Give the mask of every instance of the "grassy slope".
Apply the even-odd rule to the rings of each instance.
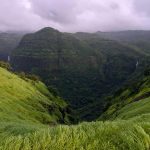
[[[29,80],[26,81],[13,74],[9,72],[4,69],[0,68],[0,133],[3,133],[3,131],[9,131],[15,133],[26,133],[28,130],[29,125],[31,127],[30,131],[35,129],[38,125],[42,125],[44,124],[48,125],[55,124],[63,120],[67,122],[68,120],[67,114],[63,115],[61,111],[67,107],[67,104],[64,102],[59,98],[55,97],[51,94],[50,94],[45,85],[41,82],[37,82]]]
[[[118,114],[117,119],[123,119],[127,120],[128,119],[133,119],[136,115],[136,118],[141,119],[139,118],[143,118],[145,122],[146,121],[150,121],[150,97],[148,98],[140,100],[142,101],[135,102],[122,108],[123,109],[119,110]]]
[[[120,119],[125,120],[138,120],[145,121],[149,122],[150,120],[150,78],[148,77],[149,78],[144,78],[139,84],[139,88],[137,84],[136,87],[138,87],[138,90],[135,92],[133,92],[131,88],[130,90],[129,88],[123,91],[120,95],[115,97],[113,101],[114,104],[109,107],[106,111],[100,118],[101,119],[105,119],[105,120],[109,119],[114,120]]]
[[[36,84],[29,81],[27,82],[8,72],[0,68],[0,106],[0,149],[3,150],[41,150],[85,150],[83,149],[90,150],[145,150],[145,149],[149,150],[150,146],[150,122],[136,118],[127,121],[121,120],[114,121],[100,122],[82,123],[78,125],[64,126],[65,125],[53,126],[49,127],[49,123],[57,120],[57,113],[53,110],[53,115],[49,115],[46,109],[41,106],[41,102],[50,105],[53,103],[59,102],[46,90],[46,87],[42,83]],[[142,107],[147,111],[149,106],[146,104],[144,105],[148,108],[146,110],[143,103]],[[120,114],[123,114],[124,110],[122,109]],[[148,104],[148,99],[144,102]],[[130,110],[133,108],[127,108]],[[138,104],[140,108],[140,104]]]
[[[135,84],[129,84],[131,85],[124,88],[123,88],[116,92],[109,100],[109,102],[111,98],[112,100],[107,107],[108,107],[107,109],[100,118],[106,120],[106,119],[110,119],[112,120],[117,118],[123,111],[123,109],[125,114],[126,112],[126,116],[128,119],[130,115],[129,112],[128,107],[132,109],[137,113],[132,114],[134,115],[132,116],[136,116],[138,115],[138,109],[143,110],[143,113],[146,112],[147,108],[146,107],[142,107],[146,100],[149,99],[150,95],[150,77],[146,76],[148,77],[145,77],[139,81],[134,83]],[[141,115],[142,110],[141,112],[140,110],[139,114]],[[146,106],[149,107],[150,107],[150,104]],[[135,107],[131,107],[135,105]],[[139,106],[138,104],[139,102]],[[137,110],[134,110],[135,109]]]

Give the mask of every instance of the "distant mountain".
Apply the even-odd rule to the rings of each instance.
[[[121,42],[125,42],[133,45],[139,47],[137,48],[141,48],[143,51],[144,52],[150,55],[150,31],[138,30],[133,31],[132,30],[130,31],[111,32],[96,32],[95,34],[100,37],[103,38],[111,39],[112,40],[116,40]]]
[[[12,32],[0,32],[0,60],[8,61],[7,60],[9,54],[10,56],[11,51],[17,47],[21,39],[25,33],[19,32],[20,33],[16,32],[14,33]]]
[[[125,43],[130,45],[137,49],[141,49],[141,51],[147,55],[150,55],[150,31],[138,30],[130,30],[132,31],[128,30],[130,31],[121,31],[107,32],[103,32],[99,31],[95,33],[90,33],[78,32],[74,34],[73,34],[76,38],[80,39],[85,40],[93,38],[97,38],[113,40],[120,42],[125,44]]]
[[[120,42],[112,40],[109,40],[102,38],[95,34],[83,33],[72,34],[66,33],[62,33],[52,28],[48,27],[34,33],[25,35],[21,41],[18,46],[12,53],[11,57],[11,61],[13,68],[17,71],[23,71],[33,73],[39,75],[44,81],[48,85],[52,86],[58,90],[59,94],[69,102],[74,109],[76,109],[79,115],[83,119],[88,120],[92,120],[98,116],[94,115],[94,117],[90,112],[95,109],[91,107],[96,102],[101,103],[103,96],[107,95],[112,92],[117,88],[121,86],[123,82],[127,80],[129,76],[136,72],[140,72],[148,63],[149,57],[140,49],[136,48],[125,43]],[[102,108],[97,109],[97,114],[101,114]],[[89,110],[84,111],[87,105]]]
[[[124,31],[104,32],[99,31],[94,34],[96,34],[100,36],[100,37],[107,38],[119,41],[127,41],[129,42],[140,41],[144,40],[142,41],[149,41],[150,39],[150,31],[138,30],[130,30],[128,31]]]

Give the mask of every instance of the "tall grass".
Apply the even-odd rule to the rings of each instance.
[[[12,134],[11,136],[5,135],[7,138],[2,139],[0,143],[0,149],[5,150],[13,150],[11,149],[18,150],[54,150],[149,150],[150,148],[150,140],[149,133],[145,132],[150,128],[150,124],[135,124],[132,122],[122,121],[118,121],[116,122],[103,122],[81,123],[80,125],[72,126],[60,126],[48,128],[48,127],[42,129],[38,129],[37,131],[25,134],[15,135]]]

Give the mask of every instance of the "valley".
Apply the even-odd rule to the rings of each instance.
[[[132,74],[140,72],[149,64],[149,55],[144,53],[140,48],[138,49],[125,43],[119,42],[117,41],[104,39],[100,37],[96,37],[92,34],[78,36],[75,34],[63,33],[59,31],[49,27],[37,31],[37,32],[25,35],[16,49],[13,50],[11,54],[11,64],[15,71],[22,71],[40,76],[46,85],[58,91],[59,95],[65,99],[77,113],[78,117],[82,120],[86,120],[90,121],[96,119],[103,109],[103,98],[109,94],[113,93],[116,89],[120,87]],[[99,103],[100,106],[96,113],[95,117],[91,112],[97,110],[91,106],[95,103]],[[138,61],[138,68],[136,65]],[[83,108],[87,108],[86,110]]]
[[[141,46],[141,38],[148,44],[149,36],[149,32],[145,34],[144,39],[137,31],[131,32],[111,33],[104,35],[98,32],[94,33],[64,33],[50,27],[46,27],[36,32],[27,34],[22,37],[17,45],[9,51],[10,58],[10,62],[8,63],[1,59],[0,66],[0,147],[1,150],[16,150],[71,150],[110,150],[150,150],[150,135],[149,131],[150,127],[150,51],[149,46]],[[131,37],[130,33],[134,34],[134,41],[124,39],[126,36]]]
[[[149,116],[150,110],[149,95],[143,97],[142,95],[150,92],[150,80],[149,71],[146,71],[146,73],[142,79],[135,83],[138,88],[135,92],[133,86],[130,88],[125,87],[116,93],[109,99],[110,105],[103,114],[103,115],[98,118],[97,121],[88,123],[86,122],[79,123],[78,125],[69,125],[71,121],[70,111],[67,110],[67,104],[59,97],[54,96],[51,92],[49,92],[44,84],[39,81],[35,81],[27,78],[23,78],[8,71],[0,67],[1,90],[0,99],[1,99],[0,112],[1,119],[0,134],[0,149],[13,149],[17,150],[22,149],[30,149],[37,150],[48,149],[59,150],[70,149],[87,149],[89,150],[94,149],[103,150],[112,149],[117,150],[124,149],[147,150],[150,148],[149,127],[150,129]],[[65,123],[66,125],[61,125]]]

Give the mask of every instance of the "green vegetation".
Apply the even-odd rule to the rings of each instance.
[[[31,79],[29,80],[37,81],[37,82],[42,80],[39,79],[41,78],[36,75],[31,74],[27,74],[23,72],[21,72],[17,73],[19,72],[15,73],[21,78],[25,80]]]
[[[24,33],[0,33],[0,60],[7,60],[7,56],[10,55],[11,51],[16,48],[12,53],[11,58],[11,62],[13,65],[13,70],[8,63],[0,61],[0,150],[150,150],[150,69],[143,70],[150,65],[150,31],[135,31],[113,32],[106,33],[104,32],[98,32],[94,34],[86,33],[79,33],[73,34],[63,33],[51,28],[45,28],[35,33],[25,35],[21,41],[18,47],[17,46],[23,34]],[[70,125],[76,122],[75,118],[71,116],[80,117],[80,120],[98,120],[94,122],[83,122],[76,125]],[[63,96],[70,104],[69,106],[65,101],[57,95]],[[20,72],[18,73],[11,73],[12,70]],[[42,81],[46,82],[47,87],[41,82]],[[70,106],[76,110],[76,112],[72,111]]]
[[[96,35],[97,36],[103,38],[109,39],[122,42],[123,43],[127,43],[133,46],[138,49],[140,49],[144,54],[145,52],[145,54],[150,56],[150,31],[144,31],[140,30],[138,31],[134,30],[136,31],[128,31],[112,32],[99,32],[95,33]]]
[[[25,125],[25,123],[29,124],[46,124],[48,125],[60,123],[69,123],[69,118],[71,118],[67,112],[68,108],[67,104],[60,98],[58,96],[54,96],[48,91],[46,87],[43,83],[39,81],[35,81],[28,79],[24,80],[20,78],[16,75],[9,72],[1,68],[0,69],[0,120],[1,124],[6,124],[10,123],[15,127],[14,123],[19,125],[20,123],[20,127]]]
[[[90,121],[96,119],[103,110],[103,106],[102,102],[104,99],[104,97],[113,92],[123,84],[129,77],[135,73],[140,72],[146,66],[150,64],[150,62],[148,62],[149,58],[146,54],[136,47],[121,43],[116,41],[108,40],[100,38],[97,34],[81,34],[83,33],[74,34],[62,33],[54,29],[50,28],[45,28],[35,33],[25,35],[16,49],[12,53],[11,59],[11,63],[15,71],[23,71],[30,74],[34,74],[40,76],[40,77],[48,87],[50,86],[58,92],[71,106],[77,112],[76,115],[78,115],[81,120],[86,120]],[[135,67],[138,61],[138,67]],[[96,112],[93,114],[92,112]]]
[[[146,123],[142,123],[136,124],[131,121],[119,121],[115,122],[107,122],[83,123],[79,125],[75,126],[63,126],[51,127],[49,128],[45,126],[37,127],[35,132],[33,132],[32,126],[28,126],[28,133],[19,134],[16,132],[10,130],[10,126],[8,127],[7,132],[3,133],[3,137],[0,143],[0,147],[2,150],[6,149],[10,149],[19,150],[19,149],[26,150],[44,150],[42,149],[49,150],[86,150],[128,150],[126,149],[133,150],[149,150],[150,146],[149,130],[150,124]],[[21,131],[24,132],[24,127],[22,127]],[[14,127],[17,128],[18,126]]]
[[[150,150],[150,92],[150,78],[147,74],[143,79],[129,86],[123,88],[116,92],[111,102],[112,104],[100,119],[109,118],[114,121],[99,121],[88,123],[84,122],[77,125],[58,125],[58,123],[69,124],[71,118],[67,104],[62,99],[57,96],[57,92],[53,91],[56,95],[54,96],[50,93],[42,82],[38,81],[34,81],[26,78],[25,80],[20,78],[16,75],[7,71],[0,67],[0,139],[0,150],[46,150],[85,150],[128,150]],[[112,112],[112,108],[118,109]]]
[[[45,28],[33,34],[29,34],[25,36],[19,45],[14,51],[11,60],[15,71],[25,71],[16,74],[12,73],[10,65],[4,62],[0,62],[0,150],[92,150],[150,150],[150,70],[149,68],[144,71],[144,67],[149,67],[150,62],[149,55],[149,45],[144,46],[135,44],[139,38],[135,41],[135,36],[132,37],[128,32],[115,34],[99,33],[94,34],[80,33],[74,34],[62,33],[51,28]],[[76,121],[72,115],[78,117],[82,120],[91,120],[98,119],[94,122],[82,122],[75,125],[71,125]],[[57,95],[63,96],[77,112],[75,114],[67,103]],[[129,36],[131,40],[123,44],[112,40],[124,41]],[[142,39],[148,44],[149,35]],[[111,40],[101,39],[106,35],[110,37]],[[40,77],[48,85],[47,87],[40,81]],[[143,51],[139,48],[144,48]]]
[[[0,61],[0,67],[4,68],[8,70],[11,70],[12,69],[9,63],[2,61]]]
[[[149,69],[147,69],[144,73],[145,76],[141,79],[137,79],[135,82],[131,81],[126,85],[120,89],[112,96],[107,99],[107,103],[105,107],[105,111],[106,110],[103,114],[100,119],[110,119],[112,120],[118,118],[124,119],[140,115],[147,113],[149,113],[150,101],[150,82]]]

